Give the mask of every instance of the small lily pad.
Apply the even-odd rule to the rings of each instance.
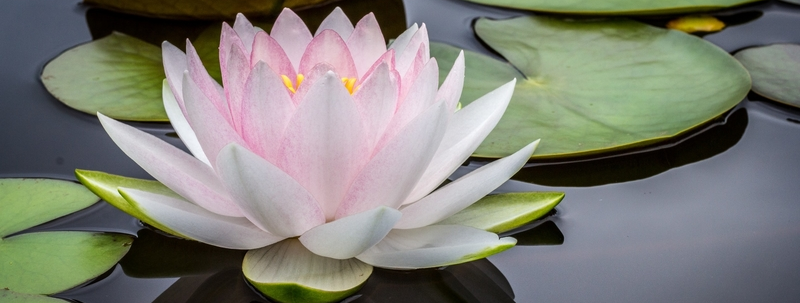
[[[714,32],[722,30],[726,25],[714,16],[706,15],[698,15],[694,16],[686,16],[671,20],[667,23],[666,28],[673,29],[688,33],[705,32]]]
[[[753,80],[753,85],[752,90],[760,95],[775,101],[796,107],[800,107],[800,45],[794,44],[776,44],[767,46],[751,48],[740,51],[735,56],[748,70]]]
[[[160,0],[119,1],[115,0],[84,0],[84,3],[108,9],[131,14],[171,19],[225,20],[234,18],[237,13],[241,13],[251,16],[268,16],[280,12],[281,7],[302,8],[320,4],[329,0],[288,0],[284,1],[274,0],[248,0],[226,1]]]
[[[66,303],[67,301],[60,299],[40,295],[19,293],[6,289],[0,289],[0,302],[5,303]]]
[[[562,201],[565,195],[561,192],[519,192],[491,195],[483,198],[469,207],[438,223],[445,225],[452,224],[469,226],[497,233],[501,233],[521,226],[539,218],[546,214]]]
[[[113,33],[108,36],[73,48],[61,54],[46,65],[41,76],[42,82],[51,94],[68,106],[93,115],[99,112],[116,119],[139,121],[168,121],[161,99],[161,83],[165,76],[162,65],[161,50],[157,47],[132,37],[119,33]]]
[[[48,179],[0,179],[0,205],[2,209],[0,213],[0,238],[49,221],[85,208],[99,201],[98,197],[81,185],[72,182]]]
[[[723,50],[697,37],[676,31],[662,29],[627,20],[597,20],[569,21],[546,17],[531,16],[499,21],[479,19],[475,27],[477,35],[510,62],[505,62],[472,52],[466,52],[466,77],[461,101],[465,105],[514,78],[518,79],[513,97],[503,118],[473,155],[480,157],[497,158],[507,156],[533,140],[541,138],[541,143],[532,158],[554,158],[595,154],[646,145],[679,135],[720,115],[739,103],[750,89],[750,78],[743,66]],[[432,42],[431,54],[437,58],[442,75],[446,75],[458,53],[458,48]]]
[[[342,260],[328,258],[316,255],[305,248],[296,238],[291,238],[263,248],[249,251],[245,256],[242,269],[247,280],[252,283],[254,287],[269,297],[281,302],[298,302],[317,303],[338,301],[356,292],[366,281],[372,272],[373,267],[354,258]]]
[[[577,14],[602,15],[639,15],[666,14],[714,10],[760,1],[760,0],[639,0],[603,0],[581,1],[546,0],[467,0],[469,1],[488,5],[547,12]]]

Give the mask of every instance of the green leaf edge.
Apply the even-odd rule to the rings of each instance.
[[[595,11],[573,10],[557,10],[535,9],[519,6],[510,6],[493,4],[487,3],[490,1],[472,0],[464,0],[466,1],[494,7],[506,8],[555,14],[569,14],[573,15],[602,16],[658,15],[707,12],[741,6],[751,3],[760,2],[765,0],[750,0],[742,1],[737,4],[725,6],[726,5],[715,5],[677,6],[672,8],[658,9],[632,10],[610,11]]]
[[[121,187],[131,188],[167,196],[181,197],[158,181],[132,178],[96,171],[76,169],[75,174],[79,181],[90,190],[110,204],[145,223],[169,234],[183,238],[193,240],[192,238],[182,234],[167,227],[147,215],[134,203],[132,203],[124,198],[117,189]]]
[[[5,303],[61,303],[70,302],[65,300],[36,294],[28,294],[16,292],[8,289],[0,288],[0,302]]]
[[[779,45],[794,45],[800,47],[800,44],[790,43],[774,43],[769,45],[755,46],[746,48],[739,51],[734,54],[734,58],[736,58],[747,70],[747,66],[742,61],[741,57],[745,55],[749,52],[753,52],[757,50],[774,46]],[[794,104],[790,102],[780,99],[768,92],[761,91],[758,86],[754,85],[751,88],[752,91],[761,96],[769,100],[773,101],[789,106],[800,108],[800,104]],[[800,2],[789,2],[794,4],[800,5]],[[750,72],[748,69],[748,73]],[[752,80],[752,73],[751,78]]]
[[[366,279],[362,283],[351,289],[343,291],[327,291],[310,287],[295,283],[263,283],[257,282],[247,277],[245,278],[259,291],[265,295],[279,302],[317,303],[336,302],[356,293],[366,283]]]
[[[486,196],[463,210],[444,220],[436,224],[442,224],[463,225],[485,230],[490,232],[499,233],[505,232],[519,227],[540,218],[549,212],[563,200],[565,193],[561,192],[513,192]],[[504,208],[503,203],[512,203],[516,204],[518,208],[530,208],[523,212],[517,213],[512,217],[508,217],[501,221],[484,221],[480,215],[492,211],[497,208]]]

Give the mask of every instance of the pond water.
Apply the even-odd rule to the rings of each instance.
[[[688,135],[651,147],[629,152],[567,162],[533,162],[497,191],[564,191],[567,196],[552,215],[529,226],[518,235],[521,245],[483,261],[435,270],[400,272],[378,270],[358,296],[346,302],[648,302],[790,302],[800,297],[800,213],[800,159],[800,111],[751,94],[723,118]],[[75,167],[146,179],[148,175],[116,147],[93,116],[74,111],[54,99],[37,79],[46,62],[68,48],[93,39],[87,24],[87,8],[74,1],[48,0],[8,0],[0,4],[2,71],[0,85],[0,177],[46,177],[72,180]],[[249,289],[237,269],[241,253],[170,238],[142,229],[136,220],[102,202],[82,212],[35,228],[39,230],[106,230],[140,235],[128,256],[117,267],[86,285],[56,296],[82,302],[209,302],[267,302]],[[800,6],[769,1],[723,12],[726,17],[741,14],[761,17],[704,37],[730,52],[751,46],[783,42],[800,43]],[[487,7],[455,0],[405,0],[407,21],[426,22],[432,39],[489,54],[475,37],[469,24],[477,17],[507,18],[528,13]],[[177,146],[181,144],[167,124],[131,123]],[[456,174],[462,174],[484,163],[476,158]],[[660,18],[646,18],[652,24],[659,24]]]

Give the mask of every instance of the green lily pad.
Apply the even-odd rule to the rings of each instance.
[[[464,225],[486,230],[495,233],[501,233],[521,226],[539,218],[546,214],[562,201],[565,195],[561,192],[519,192],[491,195],[483,198],[472,205],[437,224],[449,224]]]
[[[109,36],[73,48],[61,54],[46,65],[41,76],[41,80],[49,92],[69,107],[91,114],[99,112],[116,119],[139,121],[168,121],[161,99],[161,83],[165,76],[162,64],[161,51],[158,47],[120,33],[113,33]]]
[[[581,1],[546,0],[467,0],[469,1],[488,5],[547,12],[598,15],[635,15],[666,14],[715,10],[759,1],[761,0],[647,0],[603,0]]]
[[[162,224],[154,220],[129,203],[118,191],[119,187],[131,188],[173,197],[181,197],[173,191],[157,181],[132,178],[115,175],[97,171],[92,171],[76,169],[75,173],[78,180],[90,190],[107,202],[112,205],[147,224],[170,234],[183,238],[189,238],[168,228]]]
[[[85,208],[99,201],[98,197],[81,185],[68,181],[45,179],[0,179],[0,204],[3,208],[0,212],[0,238],[49,221]]]
[[[338,301],[356,292],[366,281],[372,272],[373,267],[354,258],[341,260],[319,256],[309,251],[294,237],[263,248],[249,251],[245,256],[242,266],[243,273],[248,281],[257,289],[267,296],[281,302],[298,302],[317,303]]]
[[[747,69],[752,77],[753,81],[753,85],[752,90],[760,95],[775,101],[796,107],[800,107],[800,45],[794,44],[775,44],[767,46],[751,48],[740,51],[735,56]]]
[[[19,293],[6,289],[0,289],[0,302],[5,303],[62,303],[69,302],[64,300],[40,295]]]
[[[329,0],[288,0],[284,1],[274,0],[247,0],[225,1],[163,0],[148,0],[128,1],[106,0],[84,0],[84,3],[108,9],[131,14],[171,19],[187,19],[218,20],[233,19],[238,12],[250,16],[266,16],[278,13],[282,7],[301,8],[317,5]]]
[[[505,62],[472,52],[466,52],[466,77],[461,102],[466,104],[514,78],[518,79],[513,97],[503,118],[473,155],[480,157],[498,158],[506,156],[540,137],[542,141],[532,158],[553,158],[594,154],[650,144],[679,135],[720,115],[740,102],[750,89],[750,78],[743,66],[726,52],[701,39],[681,32],[662,29],[627,20],[597,21],[567,21],[545,17],[531,16],[499,21],[481,19],[475,24],[477,35],[510,62]],[[432,42],[431,53],[437,58],[443,78],[451,67],[458,53],[458,48]]]

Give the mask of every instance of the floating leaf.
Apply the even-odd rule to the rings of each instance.
[[[603,15],[611,15],[664,14],[715,10],[759,1],[761,0],[603,0],[581,1],[546,0],[467,0],[469,1],[489,5],[529,10],[559,13]]]
[[[259,249],[249,251],[245,256],[242,269],[246,278],[260,291],[266,295],[280,302],[332,302],[340,300],[354,293],[362,286],[372,272],[373,267],[354,258],[342,260],[333,259],[319,256],[307,250],[297,239],[293,238]]]
[[[6,289],[0,289],[0,302],[5,303],[64,303],[68,301],[55,298],[40,295],[19,293]]]
[[[467,103],[514,78],[518,78],[514,95],[504,117],[474,154],[480,157],[503,157],[541,137],[542,141],[532,158],[552,158],[593,154],[650,144],[679,135],[720,115],[742,100],[750,88],[750,79],[746,70],[726,52],[699,38],[680,32],[662,29],[627,20],[599,21],[565,21],[552,18],[531,16],[499,21],[481,19],[477,21],[476,32],[487,44],[509,60],[511,64],[472,52],[466,52],[467,71],[461,102]],[[437,58],[442,75],[446,75],[459,51],[451,46],[433,43],[432,54]]]
[[[0,179],[0,205],[2,209],[0,213],[0,238],[46,222],[82,209],[99,201],[98,197],[81,185],[68,181],[45,179]]]
[[[702,32],[714,32],[722,30],[727,25],[713,16],[705,15],[701,15],[699,16],[685,16],[669,21],[665,27],[689,33]]]
[[[249,16],[266,16],[276,14],[284,6],[292,8],[302,8],[317,5],[329,0],[288,0],[284,1],[274,0],[252,0],[218,1],[172,0],[147,0],[129,1],[107,0],[84,0],[84,3],[108,9],[132,14],[172,19],[190,19],[217,20],[232,19],[240,12]]]
[[[563,192],[518,192],[493,195],[487,196],[463,210],[438,223],[444,225],[451,224],[464,225],[486,230],[491,232],[500,233],[519,227],[543,216],[555,207],[565,197]]]
[[[158,47],[120,33],[114,33],[106,37],[73,48],[58,56],[45,66],[41,78],[48,91],[68,106],[93,115],[99,112],[116,119],[139,121],[168,121],[161,99],[161,82],[165,77],[162,65],[161,51]]]
[[[735,56],[748,70],[753,80],[753,85],[752,90],[760,95],[773,100],[796,107],[800,107],[800,45],[792,44],[776,44],[767,46],[751,48],[740,51]]]

